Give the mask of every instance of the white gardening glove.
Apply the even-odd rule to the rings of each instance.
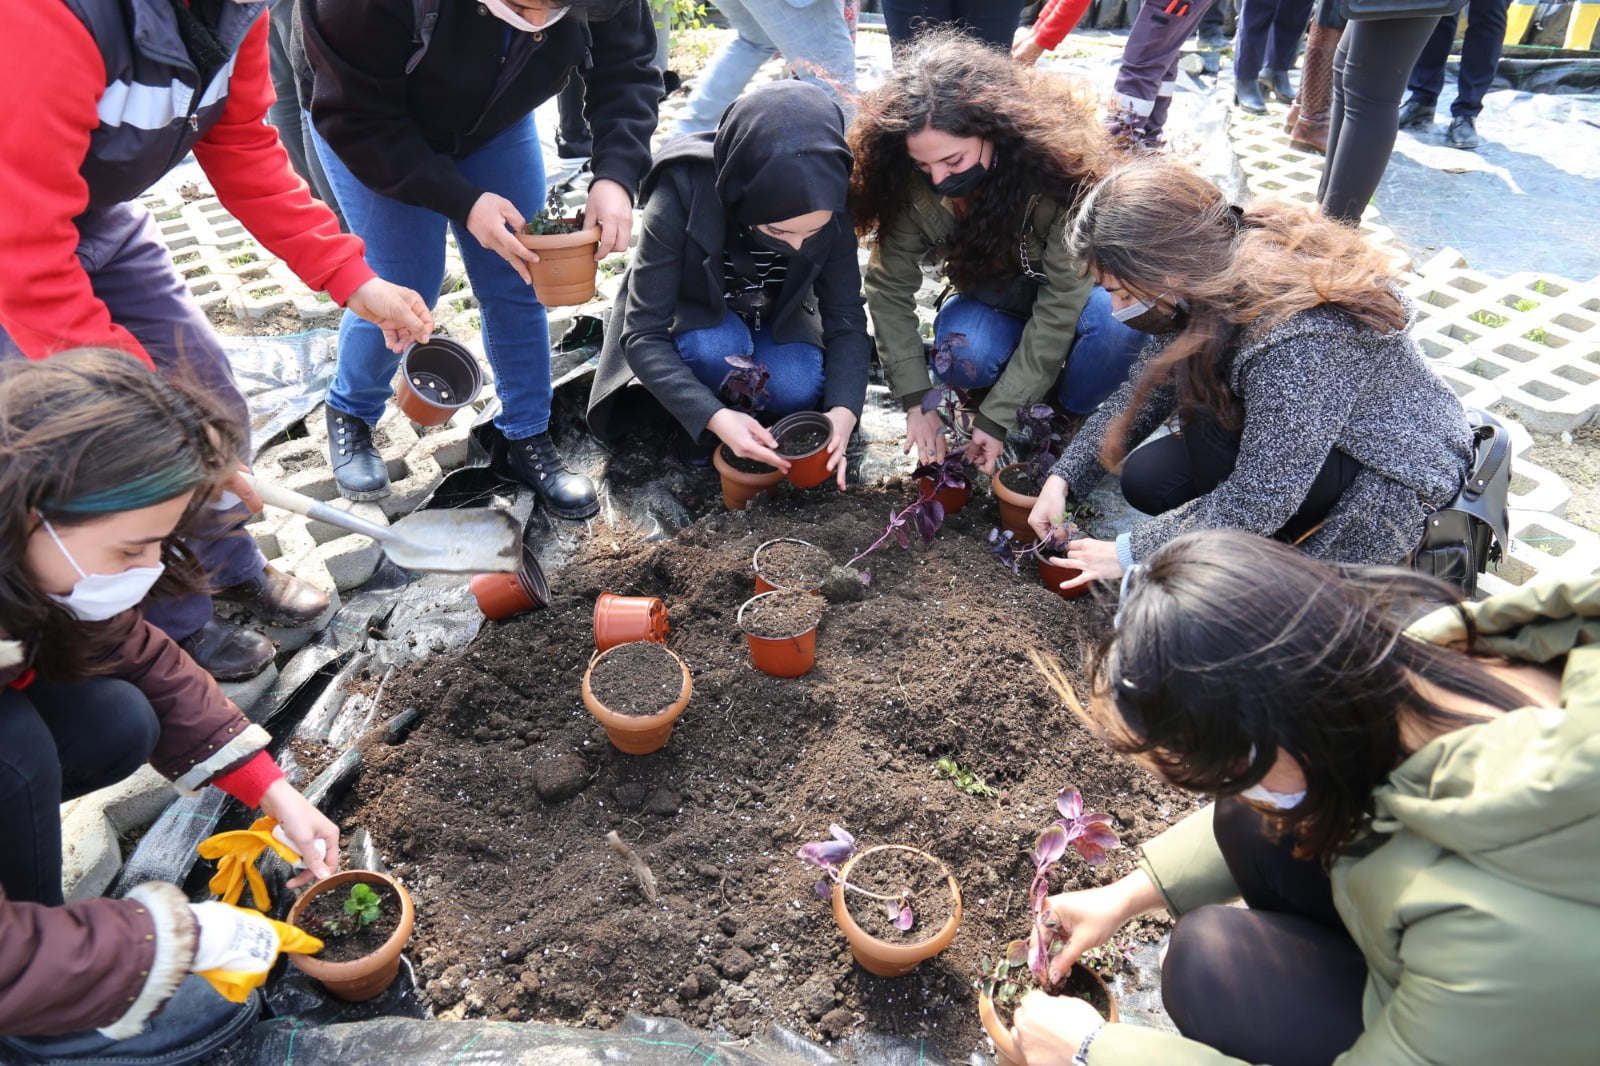
[[[190,905],[197,927],[197,946],[190,970],[207,980],[224,998],[234,1002],[245,1002],[253,988],[263,984],[280,952],[310,953],[321,950],[322,941],[293,927],[267,918],[255,911],[213,901]]]

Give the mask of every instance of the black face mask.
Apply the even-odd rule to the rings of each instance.
[[[753,250],[769,251],[784,256],[789,256],[814,252],[823,239],[823,232],[819,231],[802,241],[798,249],[783,240],[764,233],[752,225],[745,230],[744,239],[746,246]]]
[[[976,163],[963,171],[950,173],[938,182],[934,182],[926,172],[922,172],[924,178],[939,195],[949,198],[959,198],[971,195],[983,182],[989,174],[989,168],[980,163]]]

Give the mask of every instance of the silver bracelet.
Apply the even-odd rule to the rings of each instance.
[[[1071,1061],[1072,1066],[1089,1066],[1088,1057],[1091,1047],[1104,1028],[1103,1022],[1089,1032],[1082,1040],[1077,1051]]]

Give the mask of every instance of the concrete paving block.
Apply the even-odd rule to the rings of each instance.
[[[145,766],[121,782],[70,801],[61,806],[63,858],[63,893],[68,900],[91,898],[102,894],[114,879],[121,865],[120,835],[149,825],[178,795],[172,785],[151,767]]]
[[[1600,535],[1548,513],[1524,511],[1513,509],[1511,513],[1512,538],[1544,559],[1538,567],[1540,573],[1584,575],[1600,570]]]

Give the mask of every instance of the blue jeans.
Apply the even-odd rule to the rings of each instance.
[[[727,403],[720,387],[733,367],[724,358],[730,355],[745,355],[768,369],[767,396],[758,409],[777,415],[819,409],[824,389],[823,354],[819,347],[803,342],[777,343],[769,330],[752,331],[740,317],[730,309],[719,324],[674,335],[673,342],[679,354],[697,378]]]
[[[1127,379],[1129,370],[1148,336],[1114,319],[1110,294],[1096,285],[1079,316],[1073,341],[1054,392],[1061,407],[1072,414],[1086,414],[1091,412]],[[933,323],[936,342],[955,332],[965,334],[967,343],[956,351],[949,384],[962,389],[986,388],[996,382],[1021,338],[1027,320],[1002,312],[976,299],[955,294],[945,301]]]
[[[483,248],[464,226],[426,208],[406,204],[372,192],[355,177],[306,118],[313,143],[351,231],[366,242],[366,261],[381,278],[415,290],[430,302],[437,296],[445,274],[445,228],[451,228],[480,306],[485,352],[494,371],[495,389],[503,408],[494,423],[508,439],[517,440],[543,433],[548,428],[551,398],[548,316],[531,289],[499,254]],[[330,407],[373,424],[379,421],[390,395],[398,358],[385,347],[381,329],[347,311],[341,321],[337,367],[328,397]],[[466,181],[510,200],[525,217],[532,217],[544,202],[543,162],[536,126],[531,113],[455,164]]]

